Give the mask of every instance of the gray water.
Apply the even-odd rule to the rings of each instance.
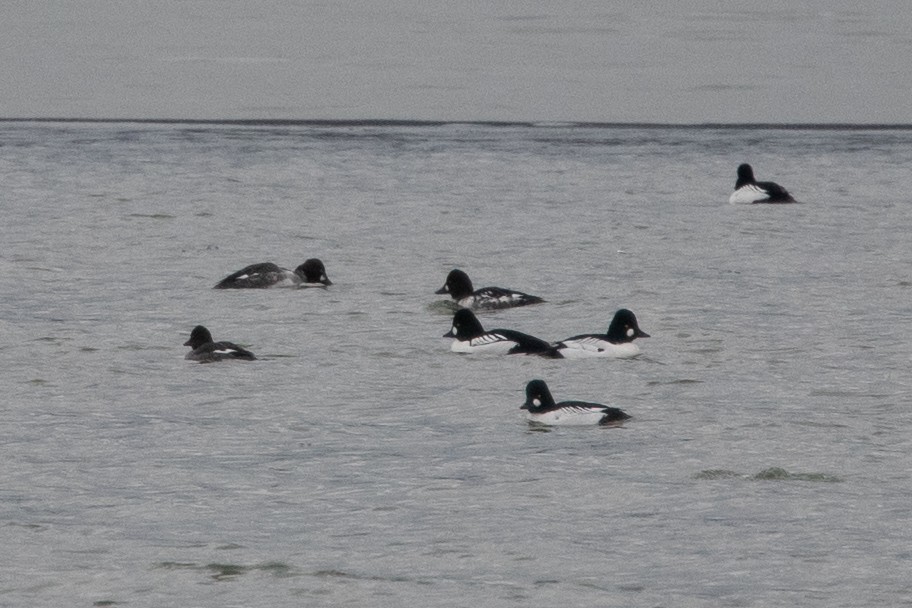
[[[912,15],[907,0],[817,0],[797,3],[791,0],[669,0],[639,3],[614,0],[555,2],[540,0],[477,3],[399,0],[338,2],[291,0],[252,3],[246,0],[157,0],[154,4],[103,0],[82,1],[0,2],[0,116],[7,117],[438,119],[457,120],[555,120],[684,123],[911,123]]]
[[[909,177],[912,130],[677,129],[515,125],[257,125],[13,123],[0,124],[0,175],[4,220],[0,225],[0,430],[1,605],[38,606],[859,606],[912,605],[912,421],[910,387]],[[500,285],[542,295],[547,304],[482,315],[486,327],[514,328],[552,340],[605,329],[617,307],[633,309],[649,337],[636,361],[558,361],[521,357],[473,357],[449,353],[450,306],[434,293],[452,267],[464,268],[478,285]],[[520,414],[524,385],[530,378],[545,378],[557,398],[608,402],[634,415],[622,428],[531,428]],[[267,260],[293,267],[309,257],[322,257],[334,285],[326,290],[213,291],[215,281],[249,263]],[[183,360],[188,332],[198,323],[257,352],[258,362],[201,365]],[[801,205],[728,206],[737,164],[745,162],[793,192]]]

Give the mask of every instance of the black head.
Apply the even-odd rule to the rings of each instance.
[[[473,286],[469,277],[465,272],[458,269],[453,269],[449,273],[443,286],[434,293],[439,294],[444,294],[449,293],[453,298],[458,300],[473,293]]]
[[[460,340],[468,340],[484,334],[484,330],[480,322],[472,311],[468,309],[460,309],[454,315],[451,330],[442,337],[447,337],[456,338]]]
[[[554,405],[554,400],[545,381],[536,379],[529,382],[526,387],[526,402],[522,405],[520,409],[525,409],[530,411],[534,411]]]
[[[646,338],[651,337],[647,333],[641,330],[638,325],[637,319],[633,312],[627,309],[619,309],[615,314],[609,327],[607,333],[608,340],[613,343],[617,344],[631,342],[638,338]]]
[[[312,258],[307,260],[295,269],[295,273],[302,277],[305,282],[310,283],[321,283],[326,286],[333,285],[326,273],[325,267],[321,260],[316,258]]]
[[[736,183],[736,189],[746,184],[755,183],[755,180],[753,170],[750,164],[745,163],[738,166],[737,173],[738,177]]]
[[[201,325],[198,325],[193,329],[187,342],[184,343],[184,346],[188,346],[192,349],[196,349],[203,344],[209,343],[213,341],[212,336],[208,329]]]

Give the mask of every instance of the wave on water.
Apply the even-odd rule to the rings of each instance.
[[[762,470],[755,474],[745,474],[725,469],[709,469],[701,471],[693,477],[698,480],[739,479],[766,481],[806,481],[836,483],[844,481],[837,476],[823,473],[793,473],[779,467],[771,467]]]

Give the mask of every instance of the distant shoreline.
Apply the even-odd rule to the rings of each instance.
[[[857,130],[912,130],[912,124],[904,123],[889,124],[885,123],[712,123],[595,122],[591,121],[505,121],[483,120],[419,120],[397,119],[197,119],[171,118],[103,118],[57,117],[0,117],[0,123],[59,123],[82,124],[88,123],[113,124],[180,125],[272,127],[276,126],[340,128],[357,127],[441,127],[462,125],[501,128],[561,128],[624,129],[712,129],[765,130],[818,130],[822,131]]]

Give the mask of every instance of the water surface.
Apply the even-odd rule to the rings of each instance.
[[[822,606],[897,605],[911,601],[910,566],[910,286],[907,184],[912,138],[909,130],[807,129],[679,129],[457,124],[419,126],[5,123],[0,126],[4,221],[0,226],[0,387],[5,397],[0,413],[0,541],[6,549],[0,603],[7,605],[308,605]],[[633,361],[554,361],[535,358],[473,358],[448,352],[449,306],[433,294],[453,266],[465,269],[478,285],[500,285],[542,295],[547,304],[482,315],[485,326],[512,328],[551,339],[604,330],[617,307],[632,308],[651,338],[642,341],[644,356]],[[557,398],[608,402],[634,415],[621,429],[533,429],[520,416],[524,387],[531,378],[545,378]],[[232,271],[261,260],[293,267],[309,257],[322,257],[335,284],[327,290],[220,291],[210,287]],[[759,178],[779,181],[803,202],[798,205],[737,207],[726,204],[738,163],[751,161]],[[203,366],[183,360],[185,339],[197,323],[258,353],[258,362]]]

